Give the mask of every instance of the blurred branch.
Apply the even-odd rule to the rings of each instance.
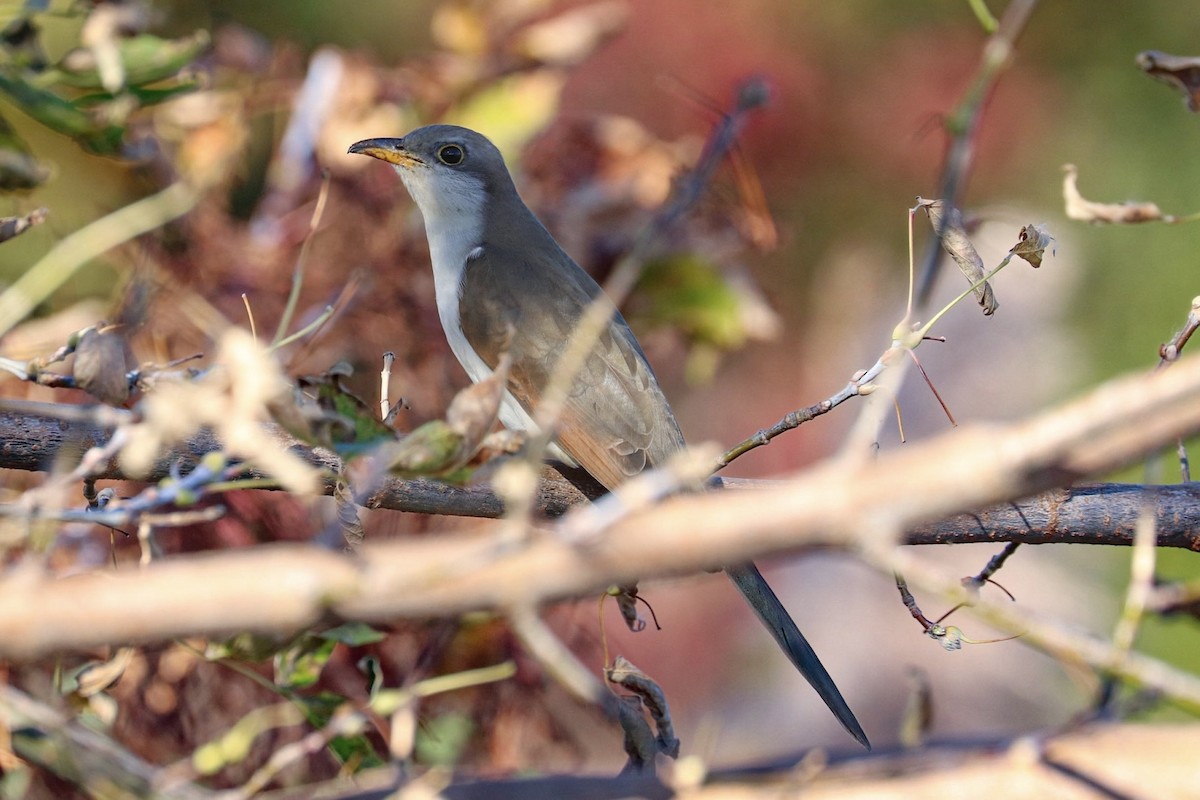
[[[84,265],[111,249],[187,213],[197,202],[199,195],[197,189],[181,181],[171,185],[164,190],[119,209],[73,233],[62,240],[0,295],[0,334],[7,332],[74,275]]]
[[[32,564],[12,571],[0,588],[0,656],[22,658],[98,644],[157,641],[174,636],[241,631],[290,631],[332,618],[371,620],[452,615],[478,609],[504,609],[589,594],[636,579],[681,574],[814,545],[858,549],[879,564],[891,558],[915,585],[928,578],[892,547],[897,533],[921,522],[1040,490],[1089,474],[1114,469],[1200,428],[1200,358],[1180,360],[1174,369],[1116,380],[1072,402],[1019,423],[968,427],[869,461],[831,460],[767,489],[679,497],[621,520],[587,547],[570,546],[558,536],[534,536],[520,546],[500,547],[493,537],[473,532],[428,539],[367,544],[355,559],[305,546],[272,546],[163,561],[139,572],[90,574],[59,581]],[[1134,654],[1119,665],[1104,661],[1105,669],[1136,670],[1147,660]],[[1083,648],[1081,657],[1091,662],[1097,651]],[[1152,673],[1137,678],[1154,686]],[[1112,647],[1088,638],[1089,646]],[[1200,686],[1191,698],[1200,706]]]
[[[152,789],[163,770],[140,759],[104,734],[76,721],[59,711],[42,704],[16,688],[0,684],[0,726],[12,733],[11,745],[14,753],[24,760],[45,768],[61,778],[82,788],[92,796],[116,798],[153,797],[160,796]],[[190,784],[174,786],[170,796],[186,800],[213,797],[213,793]]]
[[[1010,501],[909,526],[904,540],[909,544],[991,543],[1131,545],[1140,509],[1150,507],[1155,514],[1159,545],[1200,551],[1200,485],[1084,484],[1052,490],[1017,501]],[[6,400],[0,402],[0,469],[47,470],[65,446],[81,450],[106,441],[111,430],[92,418],[99,412],[110,425],[121,410]],[[503,501],[486,485],[455,486],[425,479],[389,478],[369,494],[366,507],[418,513],[498,519],[503,513]],[[207,430],[163,457],[142,480],[153,483],[171,477],[172,464],[190,475],[206,453],[220,450],[220,442]],[[586,498],[551,467],[545,467],[539,483],[538,510],[548,517],[559,517]],[[340,460],[331,452],[302,445],[279,429],[274,430],[280,445],[329,473],[325,483],[325,494],[334,495]],[[729,489],[770,489],[780,481],[715,477],[711,483]],[[92,513],[81,509],[43,510],[40,517],[70,521],[101,521]],[[130,480],[113,462],[94,474],[100,479]],[[0,506],[0,516],[25,512]],[[249,470],[246,478],[266,477]]]
[[[1052,797],[1188,797],[1194,785],[1193,752],[1200,743],[1200,725],[1111,724],[1038,737],[1026,736],[968,744],[948,744],[840,759],[834,755],[815,758],[812,751],[748,769],[717,769],[705,774],[696,786],[677,773],[673,786],[651,776],[586,777],[563,775],[455,782],[439,793],[448,800],[556,800],[565,797],[641,797],[659,800],[685,796],[690,800],[772,800],[786,795],[842,800],[865,800],[883,797],[1005,797],[1011,800]],[[363,800],[381,795],[348,785],[344,791],[321,793],[332,800]],[[384,786],[391,773],[378,770]]]

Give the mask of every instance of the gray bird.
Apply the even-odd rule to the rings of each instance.
[[[604,296],[598,284],[567,255],[521,199],[498,149],[480,133],[452,125],[434,125],[416,129],[403,138],[368,139],[351,145],[349,152],[371,156],[392,164],[423,215],[430,249],[439,317],[452,350],[474,383],[490,376],[505,348],[513,363],[499,417],[510,430],[533,431],[532,415],[562,350],[590,303]],[[686,445],[674,415],[637,340],[615,306],[609,324],[589,354],[573,386],[557,426],[552,455],[583,470],[608,491],[645,469],[659,465]],[[867,737],[825,668],[757,568],[749,563],[724,569],[785,653],[855,739],[869,749]]]

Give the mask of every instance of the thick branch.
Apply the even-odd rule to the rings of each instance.
[[[1121,484],[1095,484],[1055,490],[1018,502],[1007,502],[911,527],[905,540],[911,544],[1001,542],[1130,545],[1138,514],[1146,503],[1154,509],[1158,527],[1159,545],[1200,551],[1200,485],[1148,486]],[[86,423],[62,420],[63,406],[8,400],[0,414],[0,469],[47,470],[66,448],[78,450],[106,442],[112,431]],[[367,507],[431,514],[497,518],[503,513],[503,502],[487,485],[453,486],[429,480],[390,478],[368,497]],[[585,497],[550,467],[545,468],[539,490],[539,509],[548,517],[559,517]],[[162,459],[144,479],[153,483],[168,476],[171,463],[180,462],[187,473],[205,453],[220,449],[220,442],[207,432],[197,436]],[[327,451],[306,447],[277,428],[276,433],[281,444],[311,463],[335,473],[340,463],[335,455]],[[770,488],[779,481],[727,478],[714,478],[714,483],[728,489]],[[117,480],[129,478],[112,462],[99,477]],[[326,493],[333,493],[333,479],[326,482]]]
[[[0,656],[30,658],[65,649],[242,630],[276,631],[305,628],[322,618],[385,619],[450,615],[483,608],[501,609],[590,594],[615,583],[703,569],[817,544],[885,552],[896,532],[957,511],[1027,494],[1082,475],[1112,469],[1200,429],[1200,359],[1189,359],[1171,370],[1116,381],[1077,401],[1019,424],[967,427],[873,460],[828,462],[771,488],[680,497],[623,519],[593,543],[574,546],[553,535],[534,536],[519,546],[498,543],[484,533],[368,545],[356,559],[304,546],[277,546],[175,559],[135,572],[93,574],[58,580],[29,565],[0,584]]]

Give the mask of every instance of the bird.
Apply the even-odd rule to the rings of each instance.
[[[646,357],[630,327],[593,278],[567,254],[521,198],[499,149],[484,135],[463,127],[438,123],[416,129],[399,138],[373,138],[352,143],[347,152],[374,157],[392,165],[422,215],[429,245],[438,315],[451,349],[473,383],[489,378],[505,351],[512,362],[499,412],[500,422],[512,431],[536,432],[533,414],[567,340],[593,300],[608,303],[611,316],[575,380],[554,431],[551,456],[581,470],[608,491],[686,447],[679,425]],[[723,569],[790,660],[853,738],[870,750],[868,738],[825,667],[756,566],[748,562]]]

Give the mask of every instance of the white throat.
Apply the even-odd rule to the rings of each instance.
[[[434,276],[436,302],[441,324],[453,352],[474,384],[492,375],[492,370],[477,354],[464,335],[460,319],[460,302],[463,276],[467,260],[483,254],[484,212],[485,190],[477,181],[461,173],[423,167],[407,168],[396,166],[397,171],[424,218]],[[530,431],[536,428],[530,416],[506,390],[499,415],[501,421],[508,429]],[[421,174],[415,174],[412,169],[421,170]]]

